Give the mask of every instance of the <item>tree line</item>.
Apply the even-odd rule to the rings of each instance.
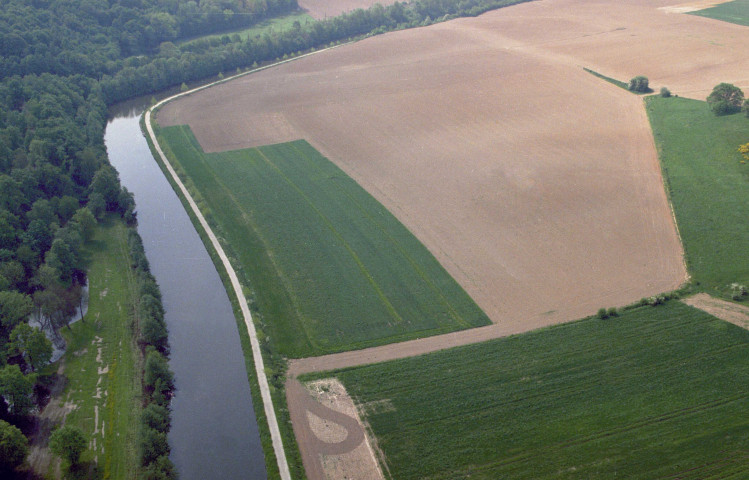
[[[394,30],[423,26],[463,16],[475,16],[490,10],[522,2],[526,0],[415,0],[408,3],[395,2],[387,7],[377,4],[366,10],[360,9],[331,18],[302,24],[298,23],[288,30],[266,33],[243,39],[238,35],[224,35],[221,40],[208,40],[192,42],[179,46],[169,42],[162,44],[159,53],[154,56],[128,60],[123,68],[115,73],[102,75],[100,83],[107,102],[115,102],[226,72],[277,60],[360,36],[379,34]]]

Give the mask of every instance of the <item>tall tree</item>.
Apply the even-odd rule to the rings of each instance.
[[[721,83],[715,87],[707,98],[707,102],[713,112],[717,115],[724,115],[734,113],[739,111],[744,101],[744,93],[740,88],[728,83]]]
[[[13,329],[10,335],[10,351],[21,355],[34,372],[49,363],[52,356],[53,350],[51,342],[40,329],[31,327],[26,323],[21,323]]]

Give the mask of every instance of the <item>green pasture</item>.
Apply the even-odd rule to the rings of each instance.
[[[749,203],[749,164],[741,163],[741,156],[737,151],[738,145],[749,142],[749,119],[739,114],[718,117],[712,114],[705,102],[681,98],[647,97],[646,104],[665,178],[685,249],[688,268],[696,287],[713,294],[729,295],[732,282],[749,285],[749,220],[745,212]]]
[[[745,26],[749,26],[749,0],[736,0],[718,5],[713,7],[697,11],[691,12],[691,14],[720,20]]]
[[[161,142],[195,189],[199,200],[227,245],[239,271],[255,293],[252,302],[264,334],[272,340],[281,354],[291,357],[304,357],[383,344],[488,324],[488,318],[413,235],[383,207],[336,166],[303,141],[214,154],[204,154],[187,126],[160,129]]]
[[[110,218],[99,229],[93,242],[86,247],[90,260],[88,274],[90,299],[88,311],[83,320],[63,329],[68,345],[64,360],[68,383],[62,401],[76,406],[66,418],[66,424],[79,426],[90,441],[96,440],[96,449],[92,448],[84,454],[84,460],[92,461],[94,456],[98,457],[98,469],[102,478],[126,479],[137,477],[136,466],[140,464],[136,438],[140,424],[141,390],[139,373],[140,363],[137,347],[133,343],[130,326],[132,306],[137,287],[130,268],[127,244],[127,230],[121,222]],[[98,415],[98,426],[94,424]]]
[[[310,22],[314,22],[314,19],[304,11],[300,10],[283,16],[270,18],[262,21],[248,28],[244,29],[201,36],[178,42],[179,45],[187,45],[196,41],[209,40],[219,40],[225,36],[232,36],[236,34],[240,36],[243,41],[266,33],[277,32],[281,32],[293,28],[294,22],[298,22],[302,26]]]
[[[673,300],[659,307],[641,307],[607,320],[591,318],[525,334],[412,358],[333,372],[344,384],[362,410],[384,456],[390,479],[553,479],[748,478],[749,463],[749,332]]]

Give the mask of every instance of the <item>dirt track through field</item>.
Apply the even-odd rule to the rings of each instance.
[[[749,330],[749,307],[730,302],[716,298],[704,293],[700,293],[682,300],[686,304],[704,311],[709,314],[720,319],[734,324],[742,328]]]

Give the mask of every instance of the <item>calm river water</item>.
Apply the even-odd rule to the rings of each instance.
[[[152,271],[162,291],[171,348],[170,364],[175,374],[177,391],[172,403],[171,458],[183,480],[218,478],[223,479],[262,479],[267,478],[245,365],[236,324],[226,291],[206,250],[182,205],[153,158],[139,126],[139,117],[144,107],[130,104],[121,106],[113,111],[105,133],[105,141],[111,162],[119,172],[122,184],[134,193],[138,212],[139,230]]]

